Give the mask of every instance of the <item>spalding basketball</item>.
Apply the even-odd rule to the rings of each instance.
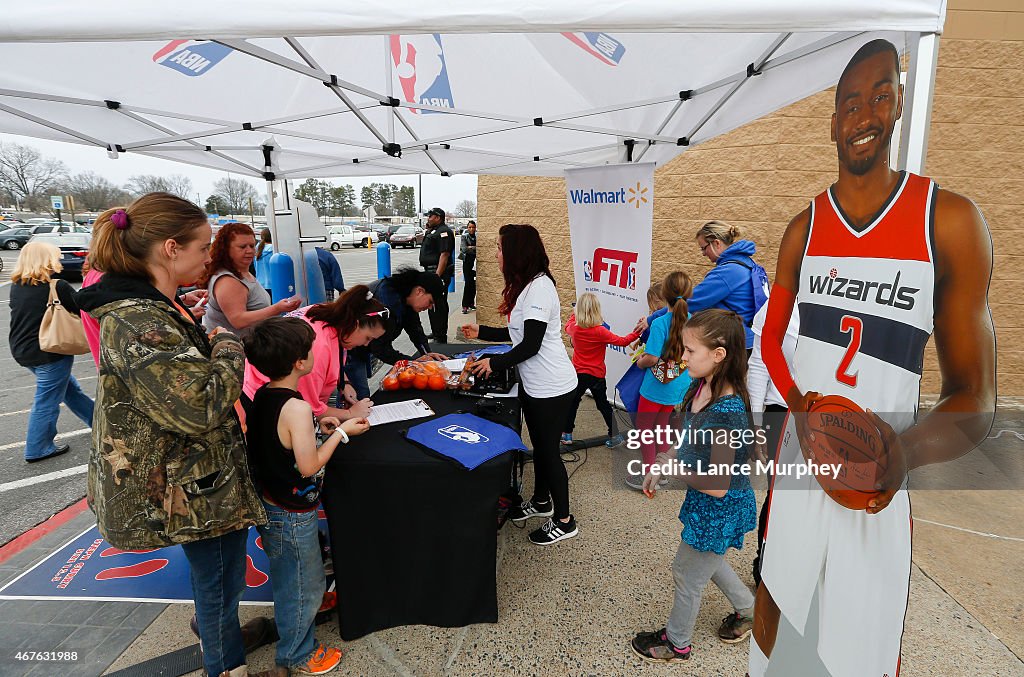
[[[880,493],[874,487],[886,471],[888,458],[885,442],[867,414],[854,402],[842,396],[828,395],[815,402],[809,409],[807,422],[809,430],[816,437],[810,444],[818,466],[840,464],[837,477],[825,472],[816,472],[816,479],[826,493],[839,504],[854,511],[866,509],[870,501]]]

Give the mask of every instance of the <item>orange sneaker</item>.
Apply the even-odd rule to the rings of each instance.
[[[332,647],[326,647],[321,643],[314,651],[307,663],[302,666],[297,668],[293,668],[293,672],[302,675],[319,675],[328,673],[335,669],[339,664],[343,654],[342,650]]]

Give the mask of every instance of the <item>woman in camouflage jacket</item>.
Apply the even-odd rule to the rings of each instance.
[[[267,521],[250,477],[243,434],[234,406],[241,392],[245,356],[237,337],[220,329],[209,339],[177,295],[177,287],[197,280],[209,259],[211,230],[203,210],[169,193],[150,193],[124,209],[108,210],[95,222],[92,255],[104,278],[78,294],[79,306],[100,322],[99,380],[88,481],[88,498],[103,536],[114,546],[133,550],[181,544],[191,566],[193,591],[206,671],[209,675],[246,674],[244,648],[236,610],[245,587],[247,528]]]

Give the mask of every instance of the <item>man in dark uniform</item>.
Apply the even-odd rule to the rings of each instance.
[[[436,273],[442,278],[443,291],[439,297],[435,295],[433,307],[428,311],[432,334],[430,338],[437,343],[448,343],[447,335],[449,307],[447,297],[447,290],[455,270],[454,258],[455,238],[454,232],[445,222],[446,215],[443,209],[436,207],[428,211],[427,230],[420,251],[420,264],[426,272]]]
[[[462,303],[462,313],[466,314],[471,310],[476,310],[475,302],[476,290],[476,224],[475,220],[470,220],[465,231],[462,235],[459,257],[463,262],[464,285]]]

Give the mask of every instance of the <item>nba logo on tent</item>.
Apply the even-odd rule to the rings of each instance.
[[[461,425],[450,425],[437,430],[438,433],[453,440],[470,444],[475,444],[488,442],[489,438],[479,433]]]
[[[594,32],[566,32],[562,35],[599,60],[610,66],[617,66],[625,52],[625,48],[623,44],[606,33]]]
[[[425,35],[390,35],[390,48],[396,76],[406,102],[451,108],[454,102],[440,34],[429,34]],[[411,109],[415,113],[440,113],[437,111]]]
[[[208,41],[186,40],[176,40],[170,42],[153,55],[153,61],[161,65],[172,69],[191,77],[199,76],[210,70],[231,53],[232,49],[220,44]]]

